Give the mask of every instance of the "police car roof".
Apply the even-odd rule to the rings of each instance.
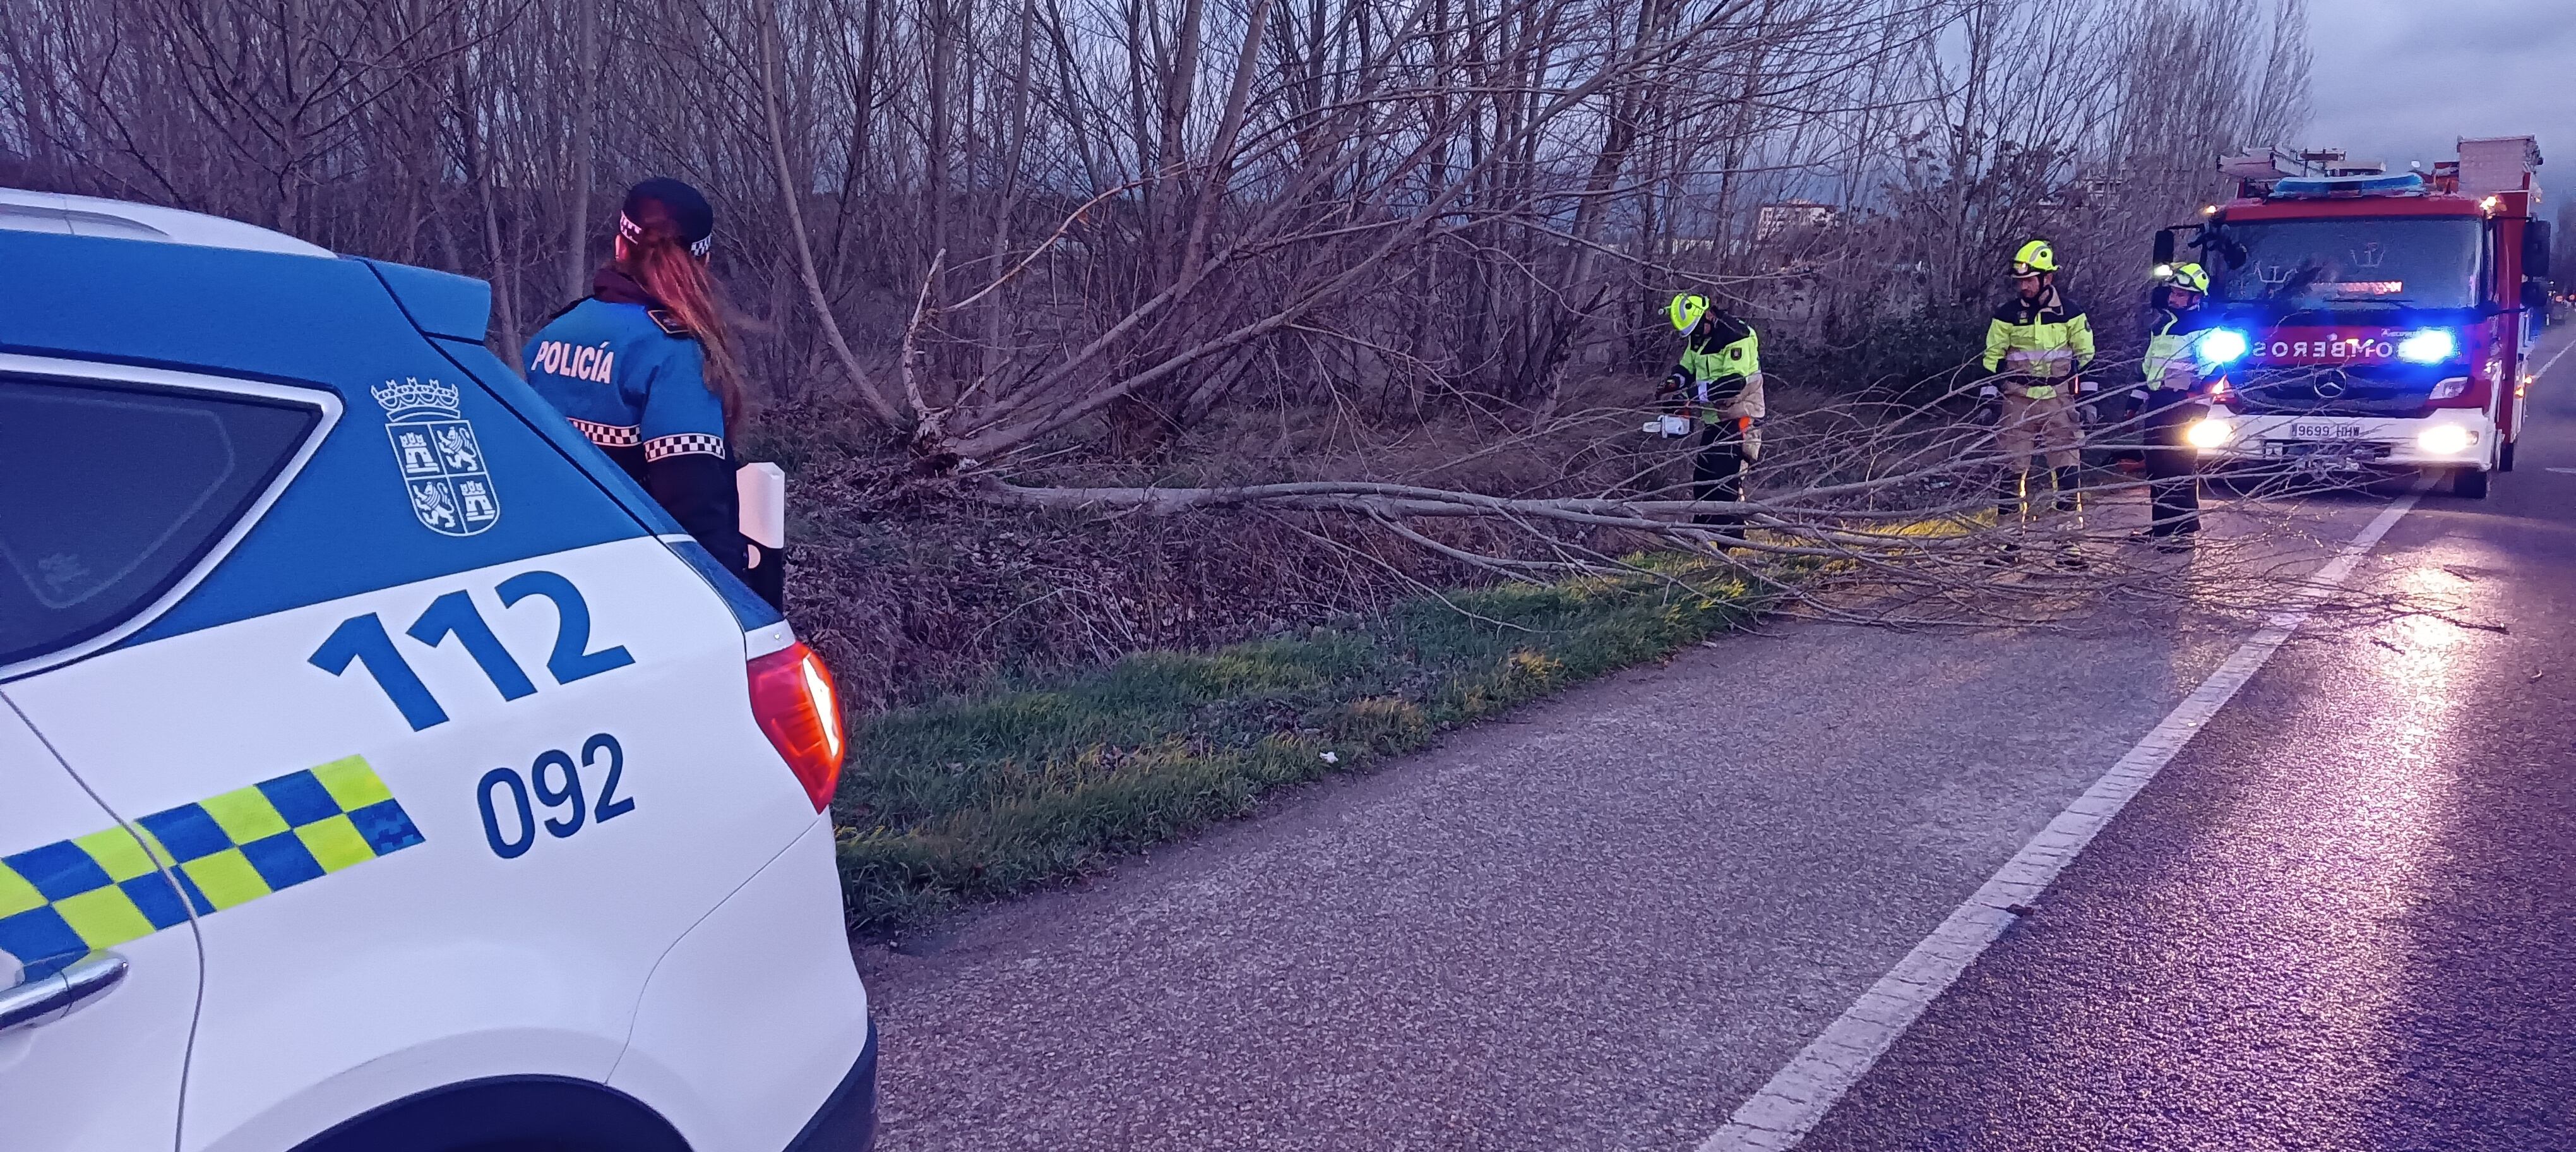
[[[0,229],[92,237],[109,237],[334,259],[334,252],[281,233],[213,216],[169,208],[88,197],[0,187]]]

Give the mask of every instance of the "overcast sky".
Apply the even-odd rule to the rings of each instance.
[[[2306,144],[2347,149],[2354,156],[2387,160],[2398,171],[2409,161],[2451,158],[2457,137],[2536,135],[2546,161],[2540,180],[2562,200],[2576,194],[2576,0],[2312,0],[2315,111]]]

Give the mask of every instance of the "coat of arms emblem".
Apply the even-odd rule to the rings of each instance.
[[[447,536],[471,536],[498,523],[500,508],[489,470],[471,424],[460,414],[458,390],[432,379],[424,383],[414,377],[370,390],[387,414],[387,430],[413,512],[424,526]]]

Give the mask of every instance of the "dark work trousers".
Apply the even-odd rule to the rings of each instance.
[[[2146,418],[2145,472],[2148,478],[2152,511],[2149,532],[2161,537],[2199,531],[2199,501],[2198,452],[2185,439],[2186,428],[2209,413],[2207,404],[2171,389],[2150,390]]]
[[[1742,501],[1744,489],[1745,455],[1736,420],[1704,425],[1693,459],[1693,498],[1702,501]],[[1744,514],[1729,512],[1704,512],[1694,515],[1695,524],[1740,528],[1745,522]]]

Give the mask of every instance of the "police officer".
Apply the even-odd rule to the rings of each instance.
[[[619,464],[724,566],[742,576],[752,561],[738,522],[738,500],[728,430],[740,407],[740,373],[706,262],[712,241],[713,210],[696,188],[659,176],[630,188],[619,214],[612,261],[595,274],[591,294],[554,315],[526,345],[527,379],[577,430]]]
[[[1693,458],[1693,499],[1736,502],[1744,499],[1744,477],[1748,464],[1759,455],[1759,435],[1754,423],[1766,413],[1757,334],[1751,326],[1698,294],[1675,295],[1668,307],[1668,318],[1685,339],[1679,362],[1666,379],[1658,396],[1667,408],[1696,418],[1699,442]],[[1741,512],[1696,514],[1694,523],[1740,528],[1746,520]]]
[[[2203,307],[2210,277],[2198,263],[2173,265],[2166,283],[2156,288],[2157,308],[2143,362],[2144,386],[2136,395],[2144,403],[2145,463],[2152,512],[2149,527],[2142,535],[2167,551],[2189,551],[2199,530],[2198,452],[2185,438],[2186,429],[2209,413],[2206,388],[2219,369],[2200,352],[2200,336],[2213,326]]]
[[[1982,363],[1987,373],[2002,373],[2001,379],[1983,387],[1981,395],[2000,399],[1998,442],[2005,468],[1998,499],[1998,524],[2002,526],[2021,514],[2026,490],[2037,501],[2029,472],[2043,458],[2054,485],[2056,510],[2069,513],[2079,510],[2080,434],[2071,390],[2081,387],[2080,372],[2095,358],[2095,343],[2087,315],[2061,293],[2054,280],[2059,265],[2048,240],[2032,240],[2019,249],[2010,265],[2016,293],[1995,311],[1989,326]]]

